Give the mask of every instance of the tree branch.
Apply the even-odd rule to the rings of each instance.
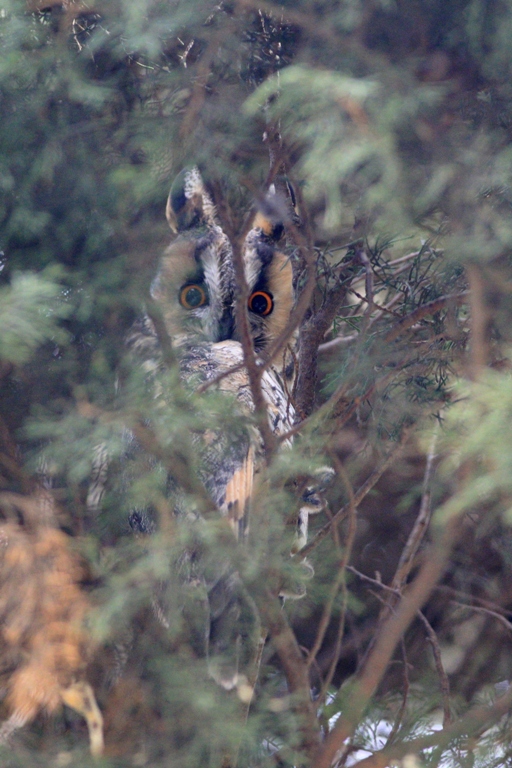
[[[403,449],[406,441],[409,435],[409,430],[404,428],[400,442],[392,448],[382,463],[374,470],[363,484],[354,494],[353,504],[357,507],[378,481],[382,475],[389,467]],[[350,502],[338,510],[332,517],[315,535],[310,542],[299,551],[295,557],[302,560],[330,533],[334,525],[340,523],[347,515],[350,511]]]
[[[505,694],[496,700],[494,704],[488,707],[482,706],[473,708],[456,722],[440,731],[436,731],[428,735],[389,746],[369,757],[363,759],[354,764],[351,768],[386,768],[391,761],[400,759],[409,754],[417,754],[423,750],[435,747],[445,749],[455,740],[465,736],[475,739],[510,711],[512,704],[512,686],[511,685]]]
[[[301,738],[301,748],[310,759],[319,747],[320,731],[316,713],[316,708],[311,700],[308,669],[294,634],[288,623],[277,598],[267,589],[255,595],[255,599],[264,625],[268,630],[284,671],[290,693],[292,697],[292,706],[299,719],[299,731]]]
[[[453,518],[447,525],[437,543],[429,548],[422,566],[416,578],[405,592],[394,613],[385,620],[378,631],[373,646],[356,676],[351,688],[350,711],[343,713],[317,754],[312,768],[330,768],[337,753],[342,747],[345,740],[351,736],[360,721],[386,670],[398,642],[419,610],[427,599],[445,570],[456,533],[457,518]]]

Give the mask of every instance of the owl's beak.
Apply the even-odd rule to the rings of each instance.
[[[220,319],[218,326],[216,342],[225,341],[233,337],[234,329],[234,325],[232,313],[228,311],[225,311]]]

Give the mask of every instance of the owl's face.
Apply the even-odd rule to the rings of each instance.
[[[152,287],[153,298],[161,305],[168,334],[179,344],[191,339],[201,339],[213,342],[223,341],[233,337],[233,316],[234,276],[229,243],[219,227],[213,227],[202,233],[196,233],[197,237],[180,235],[167,250],[162,259],[160,269]]]
[[[232,338],[233,330],[234,273],[233,269],[231,247],[227,238],[215,220],[215,209],[197,168],[183,170],[173,184],[167,204],[166,215],[171,229],[179,235],[167,249],[161,261],[160,268],[152,286],[152,297],[161,305],[168,334],[179,344],[198,339],[216,342]]]
[[[276,248],[273,227],[258,213],[253,227],[246,237],[243,251],[245,276],[249,291],[248,313],[255,350],[260,353],[266,351],[286,326],[294,303],[293,278],[290,259]]]
[[[152,297],[161,305],[168,334],[179,344],[200,339],[215,342],[240,339],[235,320],[236,287],[231,244],[216,220],[215,206],[196,167],[182,171],[173,184],[167,204],[166,215],[172,230],[179,234],[163,255],[159,272],[152,286]],[[252,228],[246,237],[242,249],[246,280],[249,288],[248,311],[255,350],[262,354],[286,326],[294,301],[291,265],[288,258],[276,248],[276,240],[283,227],[260,212],[256,215]]]

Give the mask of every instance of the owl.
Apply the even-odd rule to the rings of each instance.
[[[242,413],[249,414],[254,408],[247,374],[242,366],[244,358],[235,316],[236,285],[231,244],[217,221],[215,207],[197,167],[183,170],[173,184],[166,206],[166,216],[172,231],[177,235],[162,257],[151,291],[153,299],[160,307],[166,330],[179,357],[181,378],[186,385],[194,380],[196,386],[220,378],[217,389],[235,397]],[[249,291],[248,312],[255,352],[264,355],[286,326],[294,301],[292,268],[289,259],[275,246],[283,225],[259,211],[243,244],[244,270]],[[243,536],[246,524],[248,503],[251,495],[261,447],[257,433],[253,430],[230,447],[220,434],[202,449],[203,466],[202,477],[204,484],[223,515],[227,517],[238,537]],[[282,351],[262,377],[262,390],[268,409],[270,426],[276,435],[282,435],[293,426],[295,413],[284,384],[287,354]],[[145,316],[129,336],[128,344],[144,362],[148,374],[160,365],[158,342],[151,320]]]
[[[185,388],[193,390],[210,383],[231,398],[246,427],[231,434],[207,429],[194,438],[200,460],[199,476],[221,514],[228,520],[237,538],[243,541],[248,529],[250,504],[257,478],[263,464],[263,449],[260,434],[249,418],[254,407],[236,316],[237,289],[231,243],[219,224],[214,203],[197,168],[193,167],[182,171],[173,183],[166,206],[166,216],[175,238],[163,255],[151,291],[179,361],[180,377]],[[294,303],[293,275],[290,260],[277,246],[283,227],[279,220],[278,209],[271,192],[258,210],[242,245],[243,264],[248,291],[247,309],[254,350],[261,359],[275,352],[261,378],[261,390],[267,406],[269,425],[276,436],[283,437],[294,425],[295,415],[289,392],[293,378],[293,340],[276,353],[272,347],[287,325]],[[239,617],[243,614],[245,622],[250,612],[239,577],[222,562],[210,568],[207,576],[197,568],[197,559],[191,555],[190,582],[204,584],[208,597],[209,629],[192,643],[210,658],[209,668],[213,677],[228,690],[236,685],[240,647]],[[156,378],[163,364],[157,334],[151,318],[144,316],[129,334],[128,344],[142,362],[148,375],[155,377],[155,397],[165,403],[165,394]],[[298,519],[297,549],[306,541],[308,513],[319,510],[313,489],[306,489]],[[144,510],[137,510],[131,517],[135,529],[146,531]],[[174,485],[172,489],[179,513],[179,489]],[[160,620],[165,624],[165,608],[159,603]],[[290,597],[303,596],[302,588]],[[283,447],[290,444],[285,437]]]

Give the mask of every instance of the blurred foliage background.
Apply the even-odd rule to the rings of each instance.
[[[512,589],[510,385],[512,200],[512,4],[506,0],[300,0],[296,2],[140,0],[0,0],[0,481],[2,493],[34,494],[43,482],[58,506],[58,524],[88,567],[82,586],[92,604],[89,676],[105,718],[106,753],[102,764],[116,766],[262,766],[337,765],[388,765],[413,753],[421,766],[505,766],[511,755],[506,709],[495,708],[510,680]],[[172,178],[189,163],[197,163],[211,187],[225,231],[239,233],[253,202],[274,178],[295,188],[296,211],[286,226],[286,248],[293,264],[299,294],[307,283],[308,263],[315,271],[315,287],[299,327],[298,384],[293,395],[300,419],[294,449],[269,467],[270,485],[256,503],[272,510],[277,522],[257,535],[245,560],[210,527],[201,542],[213,563],[232,559],[259,608],[269,569],[300,578],[300,563],[289,557],[288,516],[296,501],[285,482],[302,472],[307,461],[334,467],[328,509],[313,520],[308,556],[315,571],[303,600],[285,601],[280,616],[304,655],[319,740],[327,739],[350,709],[350,679],[358,675],[396,597],[416,577],[438,541],[448,539],[449,553],[411,620],[343,750],[328,764],[310,751],[282,657],[276,656],[275,626],[258,616],[270,633],[247,723],[243,691],[227,693],[209,680],[193,627],[200,620],[204,596],[186,590],[175,570],[190,534],[176,529],[168,502],[162,449],[182,444],[185,466],[195,463],[189,435],[206,424],[225,431],[238,428],[228,406],[213,392],[184,401],[173,370],[167,371],[168,409],[162,418],[143,375],[126,352],[125,335],[142,310],[163,249],[170,240],[163,209]],[[67,709],[50,719],[42,714],[3,751],[3,765],[89,765],[85,725]],[[126,482],[124,434],[137,417],[157,425],[154,457],[136,483]],[[108,486],[98,509],[87,503],[99,445],[106,448],[110,461]],[[134,535],[128,522],[131,508],[150,504],[159,513],[154,535]],[[496,715],[466,727],[465,714],[485,703]],[[153,605],[156,592],[167,608],[167,626],[158,621]],[[0,665],[4,680],[13,672],[5,652]]]

